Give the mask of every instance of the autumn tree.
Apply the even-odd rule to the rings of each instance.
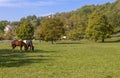
[[[79,39],[83,38],[86,25],[85,21],[86,21],[84,17],[83,15],[83,17],[78,15],[73,14],[75,15],[71,16],[71,18],[69,19],[68,28],[67,26],[68,30],[67,36],[70,38],[68,39],[75,39],[73,40],[78,39]]]
[[[109,17],[109,19],[108,20],[110,24],[114,27],[114,31],[115,33],[120,32],[120,10],[113,10],[113,12],[108,15]]]
[[[4,39],[9,40],[11,40],[13,36],[13,33],[12,32],[8,32],[10,33],[6,33],[4,36]]]
[[[52,41],[52,45],[53,43],[53,41],[58,40],[64,32],[63,24],[60,20],[53,18],[50,18],[46,19],[42,22],[40,31],[41,31],[43,39],[46,41]]]
[[[41,26],[38,26],[35,31],[34,33],[35,35],[35,39],[42,40],[42,35]]]
[[[88,22],[88,26],[86,30],[86,35],[90,38],[95,40],[96,41],[99,39],[103,40],[101,41],[104,42],[104,39],[108,37],[112,34],[113,30],[112,26],[109,24],[108,25],[107,17],[103,14],[101,12],[95,11],[90,15]]]
[[[29,21],[25,19],[26,20],[22,20],[20,24],[20,27],[17,28],[15,32],[16,32],[16,36],[20,39],[24,40],[24,39],[28,40],[26,39],[32,39],[34,34],[34,29],[31,23],[29,22],[31,21]]]

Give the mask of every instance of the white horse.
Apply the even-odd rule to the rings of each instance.
[[[32,41],[33,40],[23,40],[23,42],[27,44],[29,50],[30,49],[32,51],[34,51],[34,47]]]

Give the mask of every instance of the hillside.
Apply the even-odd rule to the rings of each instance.
[[[89,16],[95,11],[100,12],[100,13],[105,15],[106,19],[106,20],[111,27],[112,25],[113,31],[113,33],[118,33],[120,30],[120,0],[116,0],[116,1],[112,3],[108,3],[110,2],[104,4],[98,5],[86,5],[82,7],[72,11],[68,12],[57,13],[52,15],[42,17],[38,17],[34,15],[33,16],[29,16],[22,18],[21,19],[21,20],[17,22],[1,21],[0,22],[1,27],[0,28],[0,32],[4,33],[4,31],[3,31],[6,25],[9,24],[17,26],[20,26],[20,24],[24,19],[29,20],[32,24],[35,30],[34,32],[39,35],[37,36],[39,37],[40,30],[38,29],[42,28],[39,26],[42,26],[42,22],[48,18],[52,17],[53,18],[58,19],[63,23],[64,29],[64,33],[61,35],[65,35],[67,36],[71,39],[80,39],[85,37],[86,31],[85,33],[87,26],[88,28],[88,24]],[[3,36],[2,33],[0,39],[5,39],[1,37]],[[14,34],[14,33],[15,32],[11,33]],[[11,36],[11,35],[12,34],[8,35]]]

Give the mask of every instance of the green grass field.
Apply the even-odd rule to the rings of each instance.
[[[59,44],[55,44],[47,43],[44,42],[40,43],[34,42],[35,47],[35,51],[33,52],[19,52],[17,47],[13,53],[11,49],[10,43],[0,43],[0,78],[120,78],[120,43],[112,42],[114,43],[97,43],[91,42],[81,41],[79,42],[59,42]]]

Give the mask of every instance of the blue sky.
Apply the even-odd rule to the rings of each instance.
[[[79,8],[85,5],[98,4],[102,4],[108,2],[113,2],[116,0],[0,0],[0,20],[16,21],[18,21],[21,19],[19,18],[25,17],[29,15],[43,16],[51,14],[54,14],[58,12],[67,12],[78,9]]]

